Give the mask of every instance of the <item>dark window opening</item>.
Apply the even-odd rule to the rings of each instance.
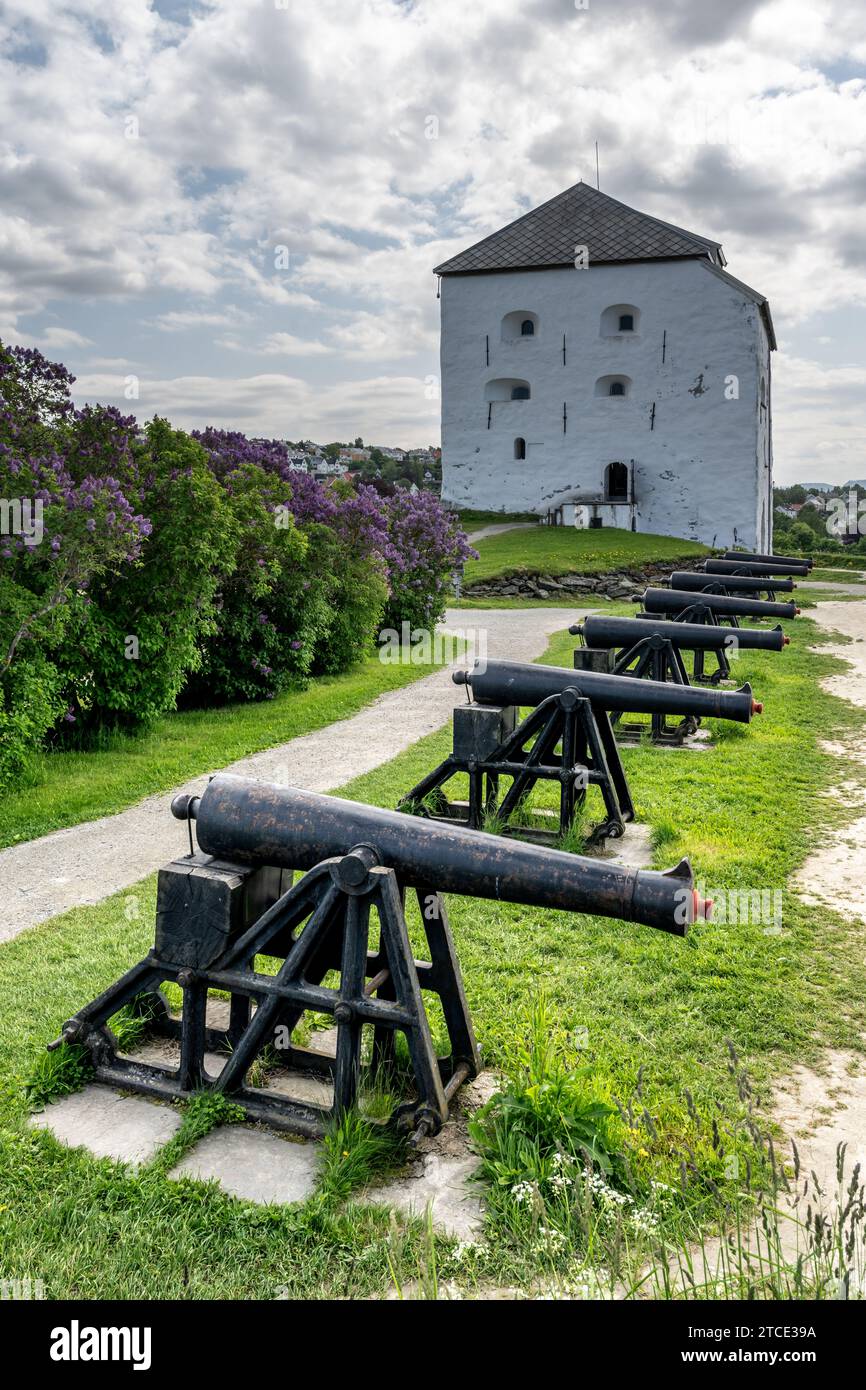
[[[534,322],[530,319],[522,320],[521,327],[521,336],[534,336]]]
[[[526,457],[526,443],[524,438],[519,437],[514,440],[514,458],[517,460],[524,460]]]
[[[626,464],[619,462],[610,463],[605,471],[605,497],[608,502],[623,502],[628,501],[629,472]]]
[[[598,529],[603,527],[602,518],[597,516],[592,516],[589,520],[589,529]]]
[[[625,387],[623,382],[615,381],[610,384],[609,391],[609,396],[625,396]]]
[[[530,388],[526,386],[514,386],[511,391],[511,400],[526,400],[530,398]]]
[[[634,314],[621,314],[619,317],[619,332],[629,332],[634,330]]]

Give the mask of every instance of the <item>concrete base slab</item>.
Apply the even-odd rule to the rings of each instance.
[[[412,1164],[409,1173],[380,1187],[367,1189],[358,1199],[369,1203],[390,1205],[410,1215],[423,1217],[429,1205],[434,1224],[448,1234],[464,1240],[471,1239],[479,1234],[483,1224],[483,1207],[478,1189],[469,1181],[479,1162],[471,1153],[460,1158],[436,1153],[426,1153]]]
[[[274,1070],[265,1075],[265,1084],[260,1087],[263,1094],[272,1093],[326,1108],[332,1107],[334,1090],[332,1082],[309,1073]],[[132,1060],[149,1065],[167,1067],[176,1072],[180,1061],[180,1046],[176,1040],[165,1038],[151,1038],[139,1043],[127,1056]],[[217,1080],[228,1060],[228,1054],[207,1051],[204,1055],[205,1073],[210,1080]],[[327,1048],[310,1048],[318,1052]]]
[[[653,856],[651,841],[652,832],[650,825],[630,823],[622,839],[609,842],[605,851],[600,857],[611,863],[631,868],[646,868],[652,866]]]
[[[321,1147],[315,1144],[284,1139],[270,1132],[242,1127],[224,1126],[213,1131],[202,1139],[169,1174],[172,1179],[185,1176],[206,1180],[216,1180],[224,1191],[240,1198],[265,1204],[302,1202],[311,1196],[315,1188],[321,1162]]]
[[[135,1166],[149,1162],[161,1146],[171,1138],[180,1126],[181,1120],[176,1110],[139,1096],[121,1095],[107,1088],[91,1085],[82,1091],[58,1099],[30,1121],[35,1127],[50,1130],[59,1141],[71,1147],[85,1147],[98,1157],[107,1157]]]

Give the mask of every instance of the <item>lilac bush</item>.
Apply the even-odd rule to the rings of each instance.
[[[136,562],[151,525],[125,493],[118,478],[85,472],[75,477],[66,458],[55,449],[36,453],[51,441],[64,445],[64,431],[75,413],[63,403],[71,380],[66,370],[34,353],[0,347],[0,503],[3,509],[0,543],[0,789],[20,780],[34,752],[57,720],[69,722],[75,717],[66,704],[64,674],[55,657],[67,630],[89,604],[89,591],[100,576]]]
[[[436,496],[420,491],[414,494],[398,487],[393,497],[385,500],[389,541],[388,556],[390,596],[386,612],[386,624],[399,630],[404,621],[415,627],[431,629],[443,616],[449,595],[453,592],[455,574],[461,572],[466,559],[476,555],[469,545],[456,517],[445,510]]]
[[[103,727],[135,727],[174,707],[179,696],[200,703],[270,697],[313,674],[340,672],[372,650],[383,619],[391,625],[431,626],[442,616],[453,574],[471,553],[455,522],[431,494],[376,488],[346,478],[325,483],[292,468],[287,444],[209,428],[191,436],[156,418],[142,429],[133,417],[104,406],[73,407],[73,378],[61,364],[48,362],[37,350],[0,346],[0,788],[21,778],[33,753],[47,737],[85,741]]]
[[[288,446],[277,440],[248,440],[242,433],[209,429],[194,435],[207,451],[213,471],[230,497],[238,494],[242,479],[247,506],[251,479],[257,474],[261,509],[243,525],[247,543],[239,571],[222,586],[216,635],[207,646],[203,668],[190,686],[190,698],[206,699],[208,683],[218,699],[273,695],[311,674],[342,671],[371,649],[387,593],[383,550],[387,545],[387,528],[380,510],[345,484],[322,485],[308,474],[290,470]]]

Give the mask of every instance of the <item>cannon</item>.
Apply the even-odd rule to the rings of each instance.
[[[768,579],[786,577],[794,577],[807,578],[809,572],[805,566],[796,562],[790,562],[779,564],[772,564],[765,562],[749,562],[722,560],[710,558],[703,563],[703,568],[706,573],[720,575],[739,575],[745,577],[758,577]]]
[[[672,589],[648,588],[640,600],[646,613],[671,615],[675,621],[717,623],[721,617],[727,619],[730,626],[739,627],[739,618],[794,618],[801,610],[792,602],[771,602],[758,599]]]
[[[695,720],[709,716],[746,722],[762,710],[748,685],[737,691],[714,691],[624,676],[513,662],[477,662],[471,672],[456,671],[452,679],[472,693],[471,703],[455,709],[452,753],[400,800],[400,805],[427,816],[476,828],[492,823],[501,834],[546,841],[568,834],[592,787],[601,794],[606,817],[586,832],[590,846],[621,837],[635,810],[609,716],[626,712],[675,716]],[[539,781],[555,783],[559,789],[556,829],[527,824],[526,799]],[[468,801],[449,800],[444,788],[458,774],[468,779]],[[530,712],[518,723],[519,708],[530,707]],[[512,779],[503,795],[500,778]]]
[[[766,554],[733,550],[726,550],[721,558],[728,561],[750,563],[760,563],[805,565],[807,570],[811,571],[815,562],[809,557],[800,558],[780,555]]]
[[[730,676],[729,653],[737,648],[779,651],[790,642],[780,625],[773,629],[730,628],[719,625],[667,621],[646,613],[639,616],[645,621],[630,618],[591,616],[569,628],[569,633],[581,637],[586,649],[616,651],[613,667],[613,674],[684,684],[690,683],[682,653],[690,650],[693,654],[695,680],[715,683]],[[666,718],[654,714],[653,741],[679,741],[690,729],[678,727],[669,732],[664,721],[656,728],[655,720]],[[713,653],[719,667],[711,676],[705,675],[705,658]]]
[[[396,1106],[388,1121],[415,1141],[440,1129],[459,1086],[479,1071],[479,1056],[442,893],[448,892],[572,913],[594,913],[684,936],[695,918],[709,916],[710,905],[698,896],[687,859],[667,872],[626,869],[561,851],[525,844],[292,788],[221,774],[198,797],[181,795],[171,804],[174,816],[189,823],[190,852],[160,870],[154,947],[150,954],[67,1022],[49,1048],[76,1042],[88,1049],[98,1082],[170,1100],[184,1099],[204,1087],[240,1104],[248,1118],[313,1138],[356,1103],[362,1081],[397,1077],[396,1033],[405,1035],[412,1073],[412,1099]],[[135,1009],[155,1037],[177,1044],[177,1064],[159,1066],[119,1054],[110,1019],[125,1005]],[[300,1046],[293,1035],[310,1012],[332,1016],[337,1033],[335,1054]],[[409,889],[416,894],[430,961],[415,960],[403,904]],[[436,1055],[422,992],[438,996],[451,1049],[447,1056]],[[291,1073],[334,1092],[330,1106],[291,1096]],[[261,1063],[279,1072],[281,1088],[251,1084],[250,1069]],[[180,1018],[173,1016],[161,987],[170,981],[183,991]],[[229,995],[220,1027],[208,1007],[210,991]],[[280,961],[275,974],[256,968],[261,954]],[[216,1072],[212,1053],[223,1052],[225,1064]],[[322,983],[335,971],[340,982]],[[370,1050],[361,1051],[365,1028]]]
[[[797,586],[791,577],[760,576],[741,574],[719,574],[707,572],[694,572],[674,571],[669,578],[669,584],[672,589],[717,593],[732,596],[753,595],[759,597],[766,594],[769,601],[774,601],[776,592],[792,592]]]

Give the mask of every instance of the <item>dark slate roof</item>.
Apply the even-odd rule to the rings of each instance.
[[[693,257],[704,257],[716,264],[725,265],[720,244],[637,211],[584,183],[580,182],[435,268],[436,275],[480,273],[503,270],[554,268],[574,264],[575,245],[587,245],[590,264]]]

